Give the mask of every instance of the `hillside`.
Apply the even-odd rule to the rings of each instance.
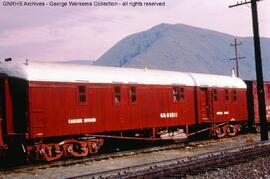
[[[230,61],[229,58],[235,57],[234,48],[229,45],[234,41],[234,36],[227,34],[205,29],[189,26],[182,24],[160,24],[146,31],[131,35],[123,39],[116,44],[96,61],[94,65],[115,66],[130,67],[143,68],[171,70],[177,71],[222,74],[231,75],[231,68],[235,65],[235,61]],[[244,79],[255,79],[255,65],[254,58],[253,41],[252,37],[236,37],[242,44],[239,48],[240,56],[245,56],[245,59],[240,60],[240,77]],[[270,80],[270,38],[261,38],[262,55],[265,80]]]

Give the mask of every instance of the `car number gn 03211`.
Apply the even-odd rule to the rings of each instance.
[[[160,118],[177,118],[178,117],[178,113],[176,112],[170,112],[168,113],[160,113]]]

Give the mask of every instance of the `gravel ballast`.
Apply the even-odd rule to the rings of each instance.
[[[265,157],[264,158],[260,157],[252,161],[247,162],[245,163],[241,163],[237,165],[231,166],[224,168],[219,168],[215,171],[208,171],[208,172],[197,175],[189,175],[188,174],[187,179],[215,179],[219,178],[234,179],[270,179],[270,154],[269,152],[269,156]]]

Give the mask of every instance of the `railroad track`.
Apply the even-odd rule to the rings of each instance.
[[[234,137],[230,138],[225,138],[217,140],[213,139],[202,141],[194,141],[187,144],[173,144],[162,146],[158,146],[147,148],[132,150],[123,151],[105,154],[101,154],[93,156],[88,158],[74,159],[68,159],[59,161],[55,161],[47,163],[42,162],[38,163],[22,165],[4,168],[0,168],[0,172],[9,173],[13,172],[28,171],[33,171],[38,169],[55,168],[63,166],[69,166],[86,163],[117,158],[131,156],[148,153],[156,152],[166,150],[172,150],[184,148],[189,147],[193,148],[201,145],[205,145],[212,144],[225,141],[230,140],[230,141],[235,139],[238,137]]]
[[[251,160],[259,156],[270,155],[270,142],[269,141],[265,142],[259,142],[240,147],[228,148],[221,150],[196,155],[189,157],[182,157],[170,160],[149,163],[147,164],[130,167],[119,169],[96,173],[91,173],[83,174],[65,178],[66,179],[70,179],[77,178],[75,179],[88,178],[96,179],[99,178],[124,178],[122,179],[131,178],[181,178],[187,176],[214,170],[228,166],[233,165]]]
[[[147,153],[155,152],[165,150],[172,150],[186,147],[187,145],[183,144],[173,144],[162,146],[158,146],[152,147],[133,150],[131,150],[116,152],[104,154],[100,154],[92,156],[87,158],[87,157],[79,159],[78,158],[61,160],[60,161],[46,162],[42,162],[38,163],[21,165],[17,166],[13,166],[0,169],[0,172],[12,172],[20,170],[26,170],[31,171],[29,170],[43,169],[56,167],[65,166],[70,166],[83,163],[90,162],[105,160],[123,157],[136,155],[140,154]],[[192,146],[199,145],[202,143],[193,143],[189,145]]]

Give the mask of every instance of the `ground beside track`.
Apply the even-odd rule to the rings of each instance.
[[[253,134],[248,134],[246,135],[242,135],[237,137],[224,139],[220,140],[211,140],[199,143],[202,145],[198,145],[198,142],[193,142],[188,146],[184,148],[180,149],[174,149],[141,154],[123,157],[111,159],[97,161],[67,166],[61,166],[46,168],[38,168],[34,170],[26,170],[28,169],[21,170],[17,170],[6,172],[0,173],[0,178],[61,178],[65,177],[74,176],[85,173],[93,172],[99,172],[125,167],[139,165],[156,161],[161,161],[183,156],[191,156],[195,154],[203,153],[220,149],[225,148],[244,145],[253,141],[259,141],[259,135]],[[196,177],[204,177],[203,175],[199,175]],[[213,176],[217,175],[213,173]],[[224,178],[227,178],[225,174]],[[190,177],[195,177],[193,176],[187,176]]]
[[[268,157],[263,157],[265,158],[260,157],[252,161],[224,168],[220,168],[214,171],[208,171],[208,172],[195,175],[189,175],[185,177],[188,179],[218,179],[216,178],[223,179],[269,179],[270,177],[270,156]]]

